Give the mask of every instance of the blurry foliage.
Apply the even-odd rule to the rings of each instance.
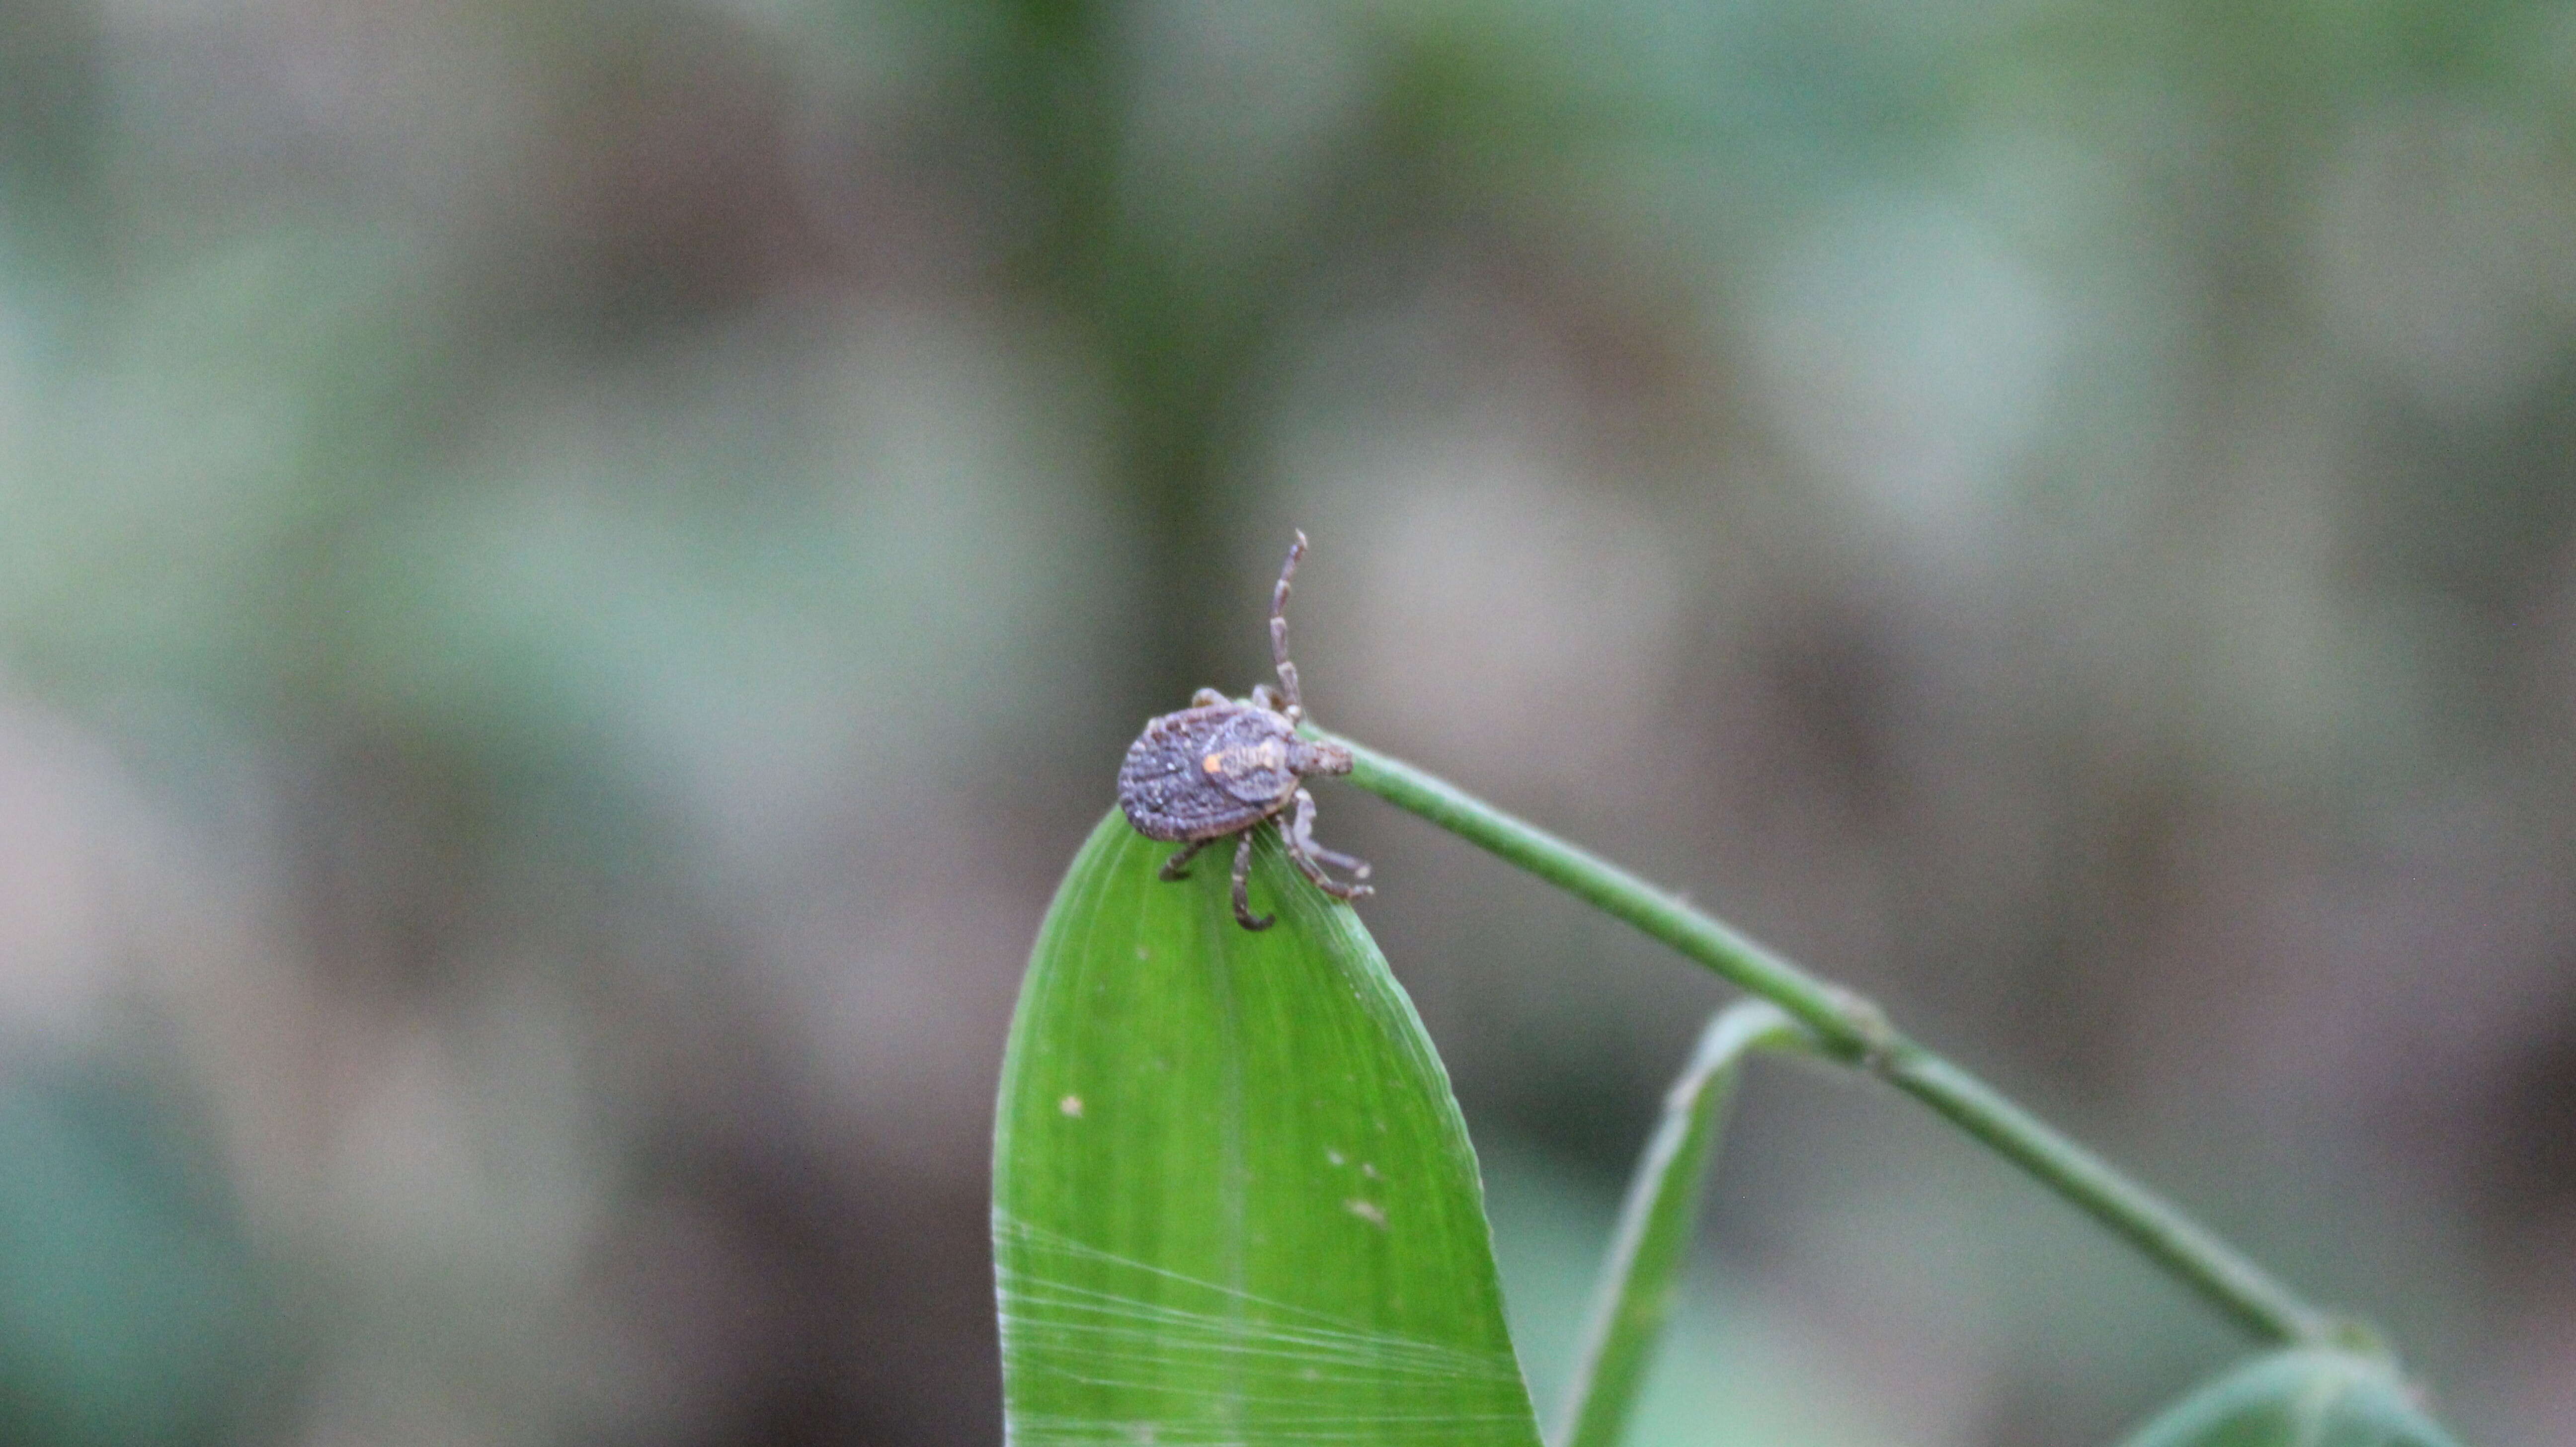
[[[228,1203],[215,1192],[220,1173],[185,1127],[188,1118],[131,1081],[92,1067],[42,1072],[20,1068],[0,1104],[0,1308],[0,1434],[12,1442],[84,1444],[181,1443],[231,1441],[256,1403],[257,1364],[280,1344],[264,1338],[260,1277]]]
[[[2319,1447],[2454,1447],[2450,1435],[2425,1417],[2406,1385],[2381,1363],[2328,1351],[2285,1351],[2254,1359],[2204,1386],[2143,1427],[2129,1439],[2130,1447],[2265,1447],[2282,1443],[2315,1444]]]

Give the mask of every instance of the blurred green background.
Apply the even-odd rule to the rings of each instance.
[[[1315,539],[1292,616],[1317,716],[1667,880],[1890,1010],[2192,1205],[2305,1288],[2385,1322],[2474,1442],[2576,1441],[2576,9],[2510,0],[1735,0],[1596,4],[0,0],[0,1441],[31,1444],[962,1443],[1000,1436],[984,1202],[990,1095],[1007,1013],[1038,915],[1143,717],[1263,673],[1262,601],[1292,525]],[[2040,1193],[1891,1097],[1786,1066],[1757,1069],[1717,1178],[1704,1255],[1648,1424],[1657,1443],[1934,1447],[2102,1442],[2227,1355],[2226,1330]],[[1378,863],[1367,915],[1445,1052],[1483,1150],[1529,1367],[1546,1401],[1621,1179],[1717,985],[1354,790],[1324,788],[1322,837]]]

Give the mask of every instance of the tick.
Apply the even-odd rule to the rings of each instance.
[[[1286,852],[1307,879],[1326,894],[1347,901],[1370,894],[1368,863],[1316,844],[1312,837],[1315,805],[1304,778],[1352,773],[1353,757],[1342,745],[1304,740],[1295,731],[1304,718],[1297,671],[1288,656],[1285,608],[1294,572],[1308,544],[1301,530],[1291,546],[1274,590],[1268,626],[1279,689],[1257,684],[1248,699],[1230,700],[1215,689],[1201,688],[1188,709],[1150,719],[1127,753],[1118,778],[1118,801],[1133,826],[1149,839],[1183,844],[1160,869],[1166,882],[1186,878],[1188,861],[1210,842],[1230,836],[1237,840],[1231,880],[1234,915],[1245,930],[1267,929],[1276,918],[1251,914],[1247,884],[1256,827],[1275,820]],[[1350,873],[1351,882],[1338,881],[1327,873],[1327,864]],[[1293,804],[1293,820],[1280,820]]]

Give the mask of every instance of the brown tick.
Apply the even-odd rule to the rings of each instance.
[[[1351,774],[1353,757],[1339,744],[1310,742],[1295,732],[1304,717],[1296,668],[1288,657],[1284,610],[1294,572],[1308,542],[1298,531],[1275,587],[1269,624],[1279,691],[1258,684],[1248,699],[1230,700],[1214,689],[1200,688],[1188,709],[1151,719],[1127,753],[1118,778],[1119,803],[1134,827],[1149,839],[1184,844],[1160,870],[1164,881],[1184,879],[1187,862],[1211,841],[1233,835],[1237,840],[1232,875],[1233,912],[1243,929],[1265,930],[1275,919],[1250,913],[1247,885],[1255,829],[1294,806],[1293,822],[1281,821],[1279,831],[1288,856],[1318,889],[1343,901],[1369,895],[1369,864],[1313,842],[1315,803],[1301,782],[1306,776]],[[1350,872],[1354,882],[1337,881],[1325,872],[1327,864]]]

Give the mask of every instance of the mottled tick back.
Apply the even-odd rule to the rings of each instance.
[[[1269,629],[1280,690],[1260,684],[1247,699],[1229,700],[1214,689],[1200,689],[1187,709],[1151,719],[1128,751],[1117,781],[1120,804],[1133,826],[1148,838],[1184,844],[1161,869],[1164,880],[1185,878],[1187,861],[1211,840],[1236,836],[1232,902],[1238,922],[1249,931],[1267,928],[1275,920],[1250,913],[1247,884],[1254,828],[1294,807],[1293,818],[1279,826],[1288,856],[1318,889],[1345,901],[1370,894],[1368,864],[1313,842],[1314,801],[1300,781],[1309,776],[1350,774],[1354,763],[1346,748],[1302,739],[1295,730],[1304,717],[1296,669],[1288,657],[1284,609],[1294,571],[1308,544],[1298,531],[1274,590]],[[1336,881],[1326,871],[1326,864],[1348,871],[1353,882]]]

